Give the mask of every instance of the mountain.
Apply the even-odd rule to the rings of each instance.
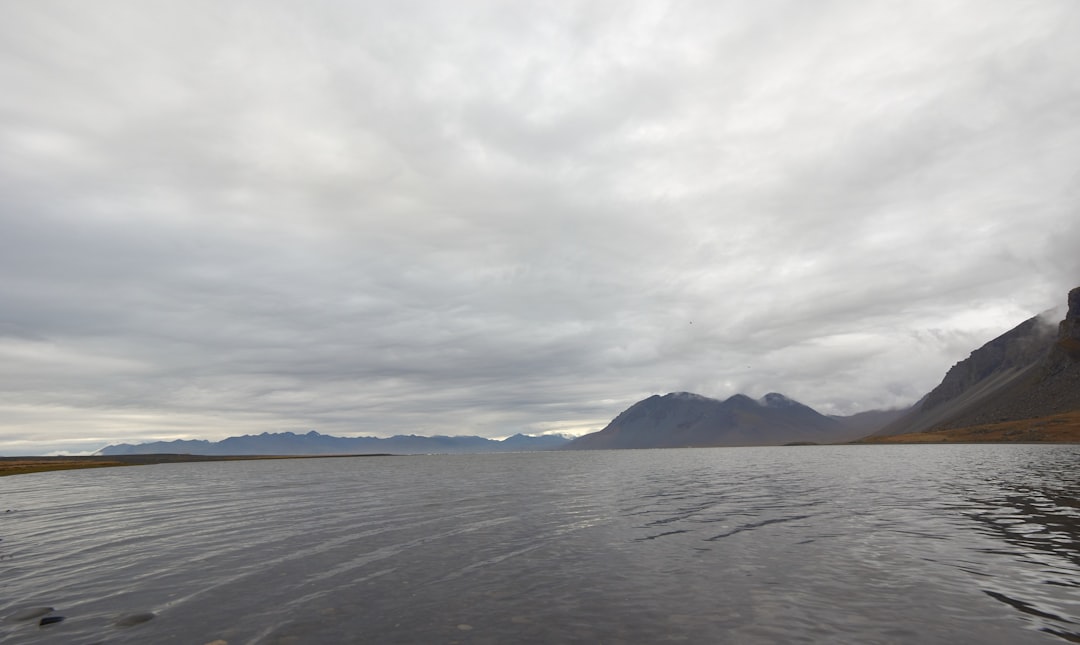
[[[906,408],[883,410],[870,410],[848,416],[829,415],[829,417],[836,420],[849,430],[849,434],[852,439],[865,437],[885,427],[910,412],[911,408]]]
[[[517,434],[500,441],[476,436],[434,436],[400,435],[388,438],[364,437],[336,437],[312,431],[305,434],[296,434],[291,432],[236,436],[213,442],[202,440],[182,440],[136,444],[120,444],[108,446],[96,453],[102,455],[160,454],[229,455],[315,455],[380,453],[401,454],[513,452],[557,449],[570,440],[562,435],[532,436]]]
[[[570,441],[569,437],[559,434],[534,436],[518,433],[500,441],[502,447],[508,450],[513,451],[557,450]]]
[[[1020,422],[1053,417],[1060,423],[1069,417],[1080,423],[1080,286],[1068,294],[1068,309],[1064,319],[1056,327],[1043,315],[1031,318],[972,352],[970,356],[952,367],[939,385],[930,392],[909,412],[872,435],[870,440],[914,433],[949,432],[960,429],[983,428],[986,439],[1040,440],[1033,435],[1021,433],[1027,426]],[[966,441],[977,435],[964,434]]]
[[[822,415],[811,408],[777,393],[770,393],[758,401],[739,393],[723,401],[685,392],[654,395],[636,403],[616,417],[604,429],[578,438],[565,445],[564,449],[602,449],[777,445],[796,442],[830,443],[847,441],[863,435],[845,426],[841,421]]]

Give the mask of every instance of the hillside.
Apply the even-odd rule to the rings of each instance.
[[[1080,442],[1080,411],[1020,420],[947,429],[941,429],[872,438],[866,441],[873,443],[909,443],[984,442],[1026,442],[1071,443]]]

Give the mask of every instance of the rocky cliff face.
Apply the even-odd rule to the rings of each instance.
[[[1068,309],[1065,319],[1060,322],[1058,329],[1058,335],[1048,367],[1052,368],[1056,366],[1065,368],[1072,363],[1080,360],[1080,286],[1070,291],[1068,298]]]
[[[969,357],[953,366],[946,374],[941,384],[929,393],[923,401],[922,411],[930,411],[949,402],[987,380],[999,375],[1019,372],[1030,367],[1045,356],[1053,342],[1054,335],[1053,327],[1038,317],[1033,317],[971,353]]]
[[[1032,318],[973,352],[970,357],[951,368],[939,386],[933,390],[908,414],[877,432],[874,436],[888,436],[906,433],[952,429],[1037,418],[1080,410],[1080,287],[1068,294],[1068,312],[1055,331],[1053,324],[1038,317]]]

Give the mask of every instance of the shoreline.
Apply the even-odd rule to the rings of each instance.
[[[402,456],[388,453],[292,455],[202,455],[161,453],[157,454],[69,456],[0,456],[0,477],[51,471],[198,462],[303,459],[313,459]],[[1014,438],[987,437],[984,430],[975,436],[968,433],[950,436],[949,431],[941,432],[914,433],[876,438],[867,438],[839,444],[821,444],[802,442],[774,447],[801,446],[874,445],[931,445],[986,444],[1017,445],[1080,445],[1080,437],[1073,433],[1063,433],[1051,438],[1037,432]]]
[[[167,454],[156,454],[69,456],[24,456],[0,457],[0,477],[61,470],[148,465],[171,463],[289,459],[336,458],[394,456],[388,453],[329,455],[213,455]]]
[[[879,437],[869,436],[858,441],[861,443],[882,444],[933,443],[1073,443],[1080,442],[1080,411],[1071,411],[1034,418],[994,422],[956,428],[944,428]]]

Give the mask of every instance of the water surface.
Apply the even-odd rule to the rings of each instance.
[[[509,643],[957,643],[1080,643],[1080,446],[944,446],[858,446],[619,451],[193,463],[32,474],[0,479],[0,641],[7,643]],[[15,619],[33,607],[51,607],[62,622],[39,627],[39,618]]]

